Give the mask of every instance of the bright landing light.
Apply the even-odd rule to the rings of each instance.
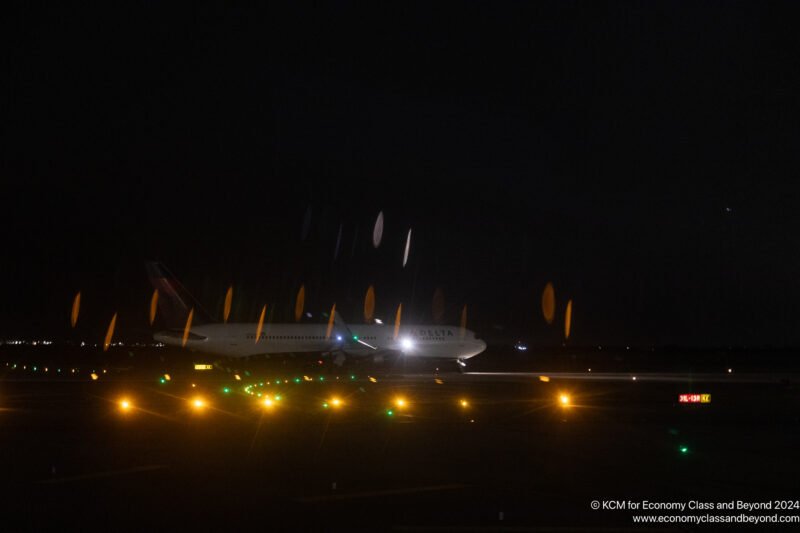
[[[566,394],[560,394],[559,397],[559,402],[562,407],[566,407],[570,406],[570,397]]]
[[[199,398],[194,398],[191,403],[192,407],[196,410],[200,410],[204,408],[206,406],[205,401],[201,398],[197,397]]]
[[[132,406],[130,401],[127,399],[121,399],[119,402],[119,408],[124,412],[126,412],[130,410]]]
[[[395,399],[395,405],[399,408],[403,408],[407,406],[407,403],[405,399],[401,397],[399,397]]]
[[[469,406],[469,404],[467,400],[465,399],[461,399],[459,403],[460,403],[461,406],[465,408]]]
[[[273,400],[271,398],[267,397],[262,401],[262,405],[267,408],[271,408],[274,404]]]
[[[414,345],[413,341],[409,338],[405,337],[401,339],[401,347],[404,351],[408,351],[412,349],[413,349]]]

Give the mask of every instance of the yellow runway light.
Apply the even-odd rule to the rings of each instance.
[[[407,406],[407,402],[405,398],[401,397],[397,397],[394,402],[397,408],[401,409],[406,407]]]
[[[129,411],[132,407],[131,403],[128,399],[124,398],[119,401],[119,407],[121,411],[125,412]]]
[[[461,406],[461,407],[465,408],[469,406],[469,402],[465,399],[461,399],[459,403]]]
[[[539,380],[546,383],[550,381],[550,378],[547,376],[539,376]]]
[[[191,406],[196,410],[201,410],[206,407],[206,403],[203,399],[199,397],[195,397],[191,402]]]
[[[569,395],[561,393],[558,398],[559,404],[563,407],[569,407],[571,404],[571,400]]]

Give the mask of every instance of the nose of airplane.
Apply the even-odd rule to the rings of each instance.
[[[487,347],[487,343],[483,340],[479,339],[477,339],[476,346],[476,355],[485,351]]]

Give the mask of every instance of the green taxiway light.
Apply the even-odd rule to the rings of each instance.
[[[350,378],[351,380],[355,380],[356,378],[356,376],[355,375],[351,375]]]
[[[298,377],[294,378],[294,382],[296,383],[300,383],[300,378],[296,378]]]
[[[320,376],[319,379],[320,381],[324,381],[324,376]]]
[[[390,409],[386,411],[387,416],[393,416],[394,413],[393,410]]]
[[[329,405],[327,404],[329,403],[325,402],[322,405],[322,407],[327,409]]]
[[[162,376],[159,380],[159,381],[161,384],[165,384],[166,383],[166,379],[163,377]]]
[[[686,446],[680,446],[679,450],[682,454],[686,454],[689,452],[689,448]]]
[[[357,335],[353,335],[353,339],[354,341],[358,341],[359,337]]]
[[[228,387],[224,387],[222,390],[222,392],[226,394],[230,393],[230,388]]]

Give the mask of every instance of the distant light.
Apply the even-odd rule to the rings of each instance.
[[[383,325],[383,321],[380,319],[375,317],[374,322],[379,325]]]
[[[732,373],[732,368],[728,368],[727,371],[728,373]]]
[[[300,383],[301,379],[300,381],[300,378],[297,377],[292,380],[296,383]]]
[[[359,339],[358,335],[353,335],[352,338],[354,341],[358,341]]]
[[[632,378],[633,381],[636,381],[637,379],[636,375],[635,377],[634,375]]]
[[[234,379],[238,381],[241,381],[242,378],[241,377],[239,374],[234,374]]]
[[[228,387],[224,387],[222,390],[222,392],[226,394],[230,393],[230,390],[232,390]]]
[[[165,373],[164,376],[163,376],[166,381],[171,381],[171,377],[170,375]]]
[[[528,349],[527,345],[521,342],[517,342],[514,347],[515,347],[516,350],[521,351],[525,351]]]
[[[679,452],[680,450],[681,454],[688,454],[689,450],[688,446],[683,445],[679,447]]]
[[[356,378],[356,376],[355,375],[351,375],[350,378],[351,380],[355,380]]]
[[[320,376],[319,379],[319,381],[324,381],[324,376]]]
[[[375,377],[369,376],[368,378],[370,382],[375,383],[377,383],[377,379]]]
[[[91,373],[90,376],[92,380],[98,380],[99,378],[99,376],[95,373]]]
[[[194,384],[193,382],[191,385],[192,388],[195,388],[196,386],[195,382]]]
[[[409,337],[405,337],[401,339],[401,347],[404,351],[408,351],[412,350],[414,346],[414,342]]]
[[[569,407],[570,405],[570,399],[569,395],[565,394],[560,394],[559,397],[559,403],[560,403],[562,407]]]
[[[393,410],[389,409],[386,412],[387,416],[392,417],[394,414]]]
[[[163,377],[162,376],[159,380],[159,381],[161,384],[165,384],[166,383],[166,379]]]
[[[588,372],[592,372],[592,369],[590,368],[588,368]]]
[[[194,364],[194,369],[199,371],[208,370],[212,370],[214,365],[210,364]]]
[[[543,376],[539,376],[539,380],[546,383],[550,381],[550,378],[547,376],[541,375]]]

